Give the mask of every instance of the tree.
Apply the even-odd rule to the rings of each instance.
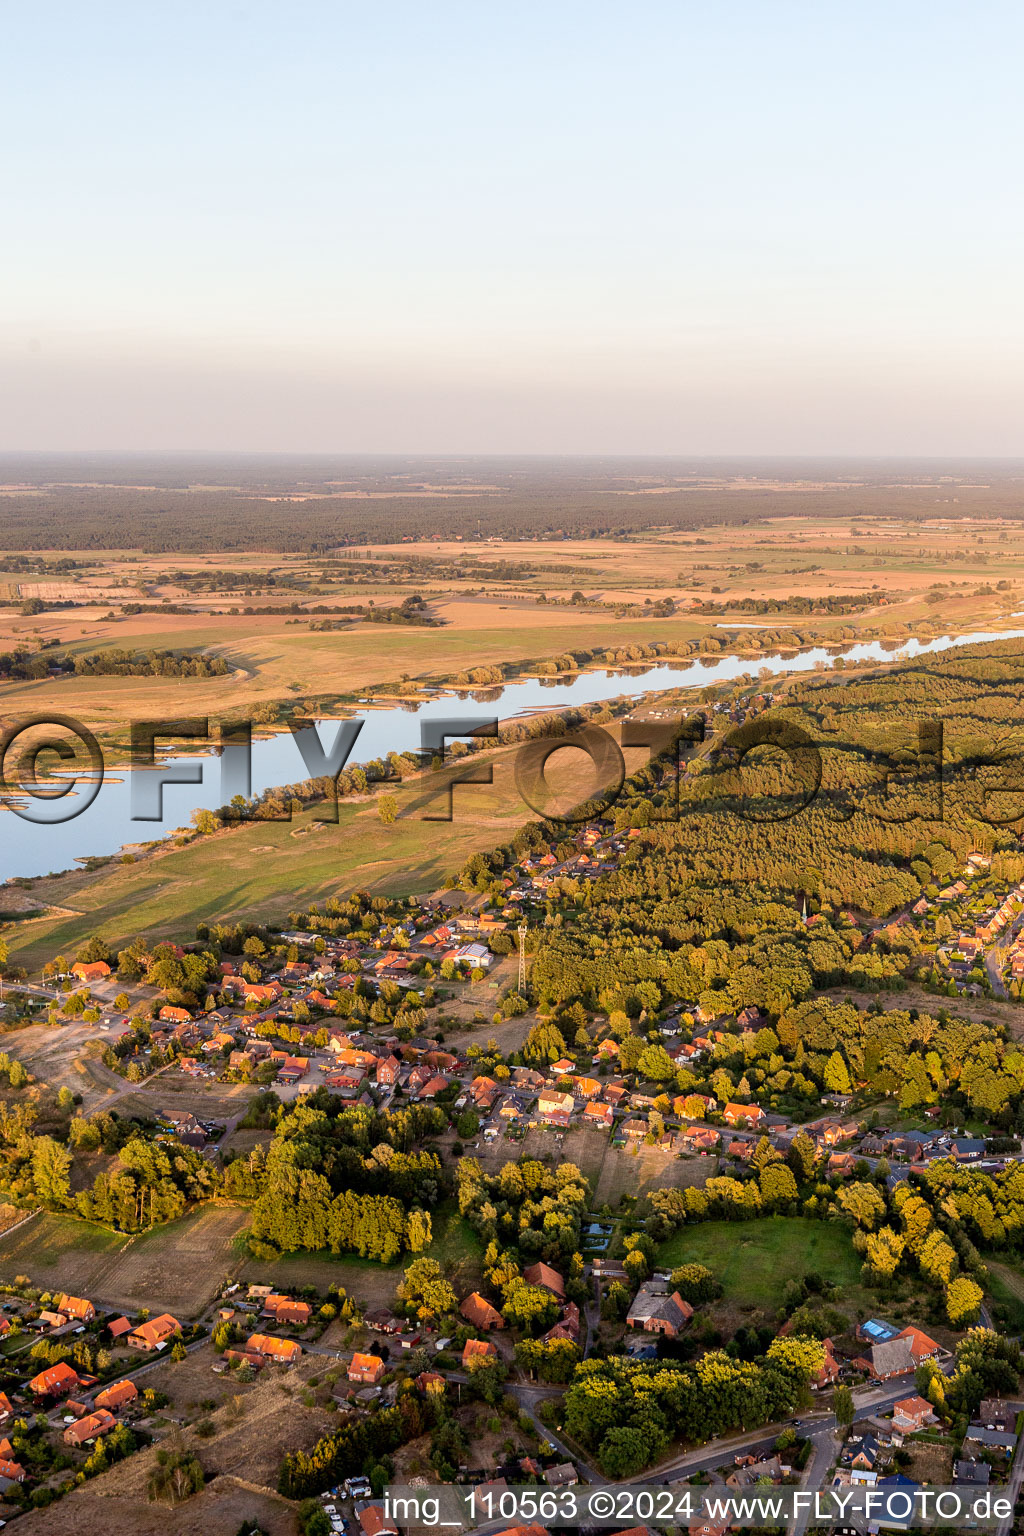
[[[398,804],[396,796],[391,793],[385,793],[378,796],[377,805],[378,816],[383,824],[390,825],[396,821],[398,814]]]
[[[952,1327],[962,1328],[977,1320],[984,1293],[978,1284],[964,1275],[952,1281],[946,1292],[946,1309]]]
[[[759,1178],[759,1186],[763,1204],[766,1209],[778,1209],[796,1201],[798,1197],[797,1185],[791,1169],[783,1162],[767,1163],[762,1169]]]
[[[406,1243],[411,1252],[420,1252],[430,1244],[432,1237],[432,1220],[429,1212],[421,1209],[415,1209],[409,1213],[406,1235]]]
[[[837,1196],[838,1204],[860,1227],[870,1230],[874,1229],[885,1217],[886,1209],[885,1199],[875,1185],[864,1182],[858,1182],[840,1187]]]
[[[454,1311],[457,1304],[456,1292],[445,1278],[439,1262],[429,1257],[421,1257],[412,1261],[406,1268],[404,1278],[398,1288],[398,1298],[408,1306],[414,1308],[418,1319],[424,1320]]]
[[[598,1456],[602,1472],[609,1478],[618,1479],[634,1476],[646,1466],[651,1458],[649,1443],[641,1429],[629,1426],[616,1426],[609,1429],[604,1436],[599,1447]]]
[[[798,1383],[805,1385],[821,1370],[825,1362],[825,1350],[821,1341],[805,1336],[793,1334],[773,1340],[767,1351],[767,1359],[777,1364]]]
[[[566,1042],[557,1025],[548,1020],[541,1020],[530,1030],[523,1048],[523,1056],[525,1060],[551,1064],[559,1060],[567,1054]]]
[[[637,1063],[638,1069],[644,1078],[656,1081],[668,1081],[674,1078],[676,1069],[675,1064],[662,1045],[651,1045],[642,1051]]]
[[[624,1036],[620,1043],[618,1060],[620,1069],[624,1071],[635,1071],[639,1067],[641,1060],[648,1049],[644,1040],[635,1034],[630,1033]]]
[[[687,1263],[673,1270],[670,1277],[673,1288],[683,1300],[694,1306],[715,1299],[721,1292],[721,1287],[712,1271],[704,1265],[697,1263]]]
[[[853,1423],[855,1412],[855,1406],[852,1392],[850,1388],[843,1384],[837,1384],[833,1390],[833,1409],[838,1425],[845,1430]]]
[[[851,1086],[848,1068],[840,1051],[834,1050],[826,1063],[823,1079],[824,1085],[828,1091],[844,1095],[849,1094]]]
[[[157,1450],[155,1464],[148,1481],[148,1496],[150,1500],[165,1500],[174,1506],[201,1489],[204,1483],[203,1468],[193,1452],[171,1451],[162,1447]]]
[[[32,1147],[32,1176],[36,1194],[43,1203],[50,1205],[66,1205],[70,1194],[70,1174],[72,1155],[67,1149],[48,1136],[36,1137]]]
[[[817,1161],[817,1152],[811,1139],[806,1133],[801,1131],[792,1142],[787,1155],[787,1161],[799,1183],[808,1183],[813,1177]]]

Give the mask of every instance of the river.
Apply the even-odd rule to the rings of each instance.
[[[913,638],[903,643],[860,642],[838,651],[818,646],[792,653],[756,656],[722,655],[696,659],[680,666],[654,665],[643,671],[586,671],[563,680],[527,679],[488,692],[484,703],[478,691],[454,691],[417,705],[368,710],[349,762],[365,762],[398,750],[420,749],[422,721],[456,716],[480,721],[599,701],[618,696],[639,697],[660,691],[724,682],[745,674],[776,676],[833,664],[839,656],[852,662],[909,659],[973,643],[1024,638],[1024,629],[938,637],[924,642]],[[217,757],[175,756],[162,760],[165,772],[187,767],[202,772],[202,782],[164,786],[162,822],[133,820],[130,771],[115,770],[104,782],[94,800],[72,820],[55,823],[30,822],[8,808],[0,814],[0,879],[34,876],[67,868],[77,859],[112,854],[126,844],[150,840],[188,823],[193,809],[216,809],[230,798],[221,784],[221,760]],[[310,776],[290,733],[286,732],[252,741],[251,790],[255,794],[279,785],[299,782]],[[322,721],[321,734],[328,751],[335,725]],[[69,800],[52,803],[53,815],[67,814]],[[35,814],[42,802],[31,803]]]

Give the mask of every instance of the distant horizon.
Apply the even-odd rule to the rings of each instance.
[[[698,450],[596,451],[548,451],[508,450],[291,448],[274,449],[233,447],[205,448],[168,446],[119,448],[101,447],[82,448],[64,447],[28,448],[0,447],[0,463],[11,459],[44,460],[48,458],[89,459],[148,459],[175,458],[261,460],[311,459],[365,461],[501,461],[582,463],[637,462],[703,464],[794,463],[842,465],[938,464],[955,465],[1024,465],[1024,451],[1016,454],[893,452],[764,451],[706,452]]]
[[[9,225],[0,316],[0,443],[14,451],[89,452],[110,441],[143,451],[416,454],[460,456],[942,457],[985,460],[1024,456],[1024,300],[1019,279],[1024,203],[1006,192],[1018,181],[1024,12],[997,0],[967,13],[950,0],[867,1],[855,11],[797,0],[709,7],[687,0],[521,6],[484,13],[462,0],[359,7],[345,0],[308,0],[294,13],[266,0],[235,7],[141,7],[117,0],[86,8],[59,1],[12,11],[6,30],[4,193]]]

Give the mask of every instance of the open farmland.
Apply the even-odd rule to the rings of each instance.
[[[93,1298],[98,1306],[134,1310],[147,1305],[153,1310],[169,1310],[185,1322],[203,1310],[237,1262],[234,1239],[248,1226],[249,1213],[229,1206],[210,1206],[157,1229],[130,1238],[97,1225],[43,1212],[0,1238],[0,1266],[6,1275],[26,1274],[33,1284],[48,1290],[63,1290]]]
[[[657,486],[644,476],[623,479],[613,494],[622,515],[644,505],[650,522],[621,537],[527,537],[491,543],[444,537],[414,538],[400,546],[368,539],[365,550],[317,558],[291,553],[241,553],[232,559],[231,583],[218,590],[217,575],[226,562],[214,556],[93,550],[75,553],[82,571],[54,582],[32,573],[8,583],[7,608],[0,607],[0,649],[49,644],[84,658],[106,649],[198,651],[225,659],[232,671],[223,677],[71,676],[10,681],[5,688],[9,709],[23,715],[45,706],[78,716],[107,738],[124,740],[128,720],[181,714],[240,715],[259,705],[285,706],[304,697],[353,697],[370,686],[407,690],[471,667],[544,660],[570,650],[660,642],[672,651],[705,641],[715,650],[731,624],[734,643],[756,644],[756,628],[793,629],[823,641],[996,627],[1012,618],[1024,594],[1024,539],[1018,523],[1003,518],[1007,487],[958,487],[956,513],[926,487],[800,486],[742,477],[703,487]],[[396,607],[415,593],[441,627],[365,622],[353,613],[326,631],[309,609],[354,606]],[[24,595],[49,604],[36,614],[19,611]],[[708,512],[704,527],[686,524],[702,506]],[[868,598],[844,611],[837,599]]]

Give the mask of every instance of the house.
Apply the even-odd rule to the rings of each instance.
[[[156,1318],[138,1325],[127,1337],[126,1342],[130,1347],[146,1351],[151,1351],[164,1348],[168,1341],[181,1331],[181,1324],[168,1313],[163,1313]]]
[[[937,1420],[931,1404],[923,1398],[915,1395],[896,1402],[893,1412],[893,1428],[903,1433],[912,1433]]]
[[[624,1138],[633,1141],[640,1141],[649,1133],[649,1126],[646,1121],[634,1118],[623,1121],[620,1129]]]
[[[75,962],[71,968],[71,973],[83,982],[90,983],[102,980],[111,975],[111,968],[109,964],[103,961],[94,962]]]
[[[850,1467],[855,1471],[868,1472],[874,1471],[880,1448],[878,1441],[872,1435],[864,1435],[859,1442],[852,1442],[850,1447],[851,1457]]]
[[[166,1005],[160,1009],[158,1017],[162,1021],[180,1023],[192,1023],[192,1017],[188,1010],[177,1006]]]
[[[296,1341],[288,1339],[281,1339],[257,1333],[250,1336],[246,1344],[247,1351],[279,1363],[293,1364],[303,1353],[301,1345]]]
[[[983,1487],[988,1485],[990,1481],[991,1469],[989,1463],[983,1461],[959,1460],[954,1463],[953,1472],[954,1485],[963,1486]]]
[[[164,1111],[161,1117],[163,1121],[173,1129],[176,1134],[194,1135],[202,1133],[202,1128],[197,1118],[193,1113],[184,1111]]]
[[[396,1335],[401,1334],[405,1325],[401,1320],[397,1318],[386,1309],[376,1309],[365,1315],[364,1321],[371,1330],[390,1335]]]
[[[634,1298],[627,1315],[627,1326],[651,1333],[659,1333],[674,1339],[693,1316],[693,1308],[674,1291],[669,1292],[667,1282],[653,1279],[644,1282]]]
[[[416,1383],[419,1389],[425,1394],[442,1394],[446,1389],[446,1378],[439,1373],[426,1371],[420,1373],[416,1378]]]
[[[396,1057],[389,1055],[388,1057],[378,1060],[376,1067],[376,1081],[379,1087],[393,1087],[398,1081],[400,1070],[400,1063]]]
[[[546,1119],[566,1118],[572,1114],[575,1102],[572,1094],[549,1089],[539,1094],[537,1101],[537,1112],[540,1117]]]
[[[457,962],[468,966],[473,969],[488,969],[492,963],[493,957],[488,948],[484,945],[476,942],[472,942],[456,949],[452,957]]]
[[[261,1314],[273,1316],[278,1322],[299,1327],[305,1326],[310,1320],[312,1309],[308,1303],[296,1300],[286,1295],[272,1294],[265,1299]]]
[[[110,1412],[104,1409],[100,1409],[66,1428],[63,1435],[64,1443],[73,1446],[81,1446],[109,1432],[116,1427],[116,1420]]]
[[[460,1313],[472,1326],[482,1329],[500,1329],[505,1326],[504,1320],[494,1307],[478,1293],[471,1293],[460,1306]]]
[[[568,1487],[578,1485],[579,1478],[575,1467],[570,1461],[547,1469],[544,1474],[545,1480],[550,1487],[557,1488]]]
[[[79,1386],[79,1378],[76,1372],[63,1361],[40,1372],[28,1382],[28,1388],[34,1395],[51,1397],[66,1396]]]
[[[60,1293],[54,1299],[54,1305],[55,1309],[70,1319],[85,1322],[93,1321],[97,1312],[92,1302],[86,1299],[72,1296],[65,1293]]]
[[[564,1307],[562,1315],[558,1322],[543,1336],[545,1342],[552,1342],[558,1340],[566,1340],[575,1344],[579,1342],[580,1332],[580,1313],[576,1304],[570,1302]]]
[[[593,1126],[606,1130],[610,1130],[614,1122],[614,1113],[611,1104],[590,1102],[586,1104],[583,1113],[582,1124]]]
[[[485,1360],[497,1358],[497,1352],[495,1346],[488,1341],[469,1339],[465,1344],[462,1356],[463,1369],[468,1369],[473,1365]]]
[[[977,1445],[1012,1456],[1017,1440],[1016,1433],[1004,1430],[991,1429],[971,1424],[966,1433],[964,1439],[965,1449],[968,1444]]]
[[[115,1341],[132,1331],[132,1326],[127,1317],[121,1316],[108,1323],[106,1327],[106,1331],[111,1337]]]
[[[565,1289],[564,1280],[558,1272],[546,1264],[539,1262],[523,1270],[523,1278],[528,1285],[536,1286],[546,1289],[559,1300],[564,1300]]]
[[[717,1149],[720,1141],[719,1132],[712,1127],[698,1126],[688,1126],[681,1133],[684,1143],[689,1147],[694,1148],[701,1152],[710,1152]]]
[[[853,1362],[855,1366],[864,1370],[876,1380],[884,1380],[914,1371],[919,1362],[915,1360],[909,1342],[904,1338],[898,1337],[873,1346],[867,1357],[860,1357]]]
[[[597,1079],[589,1077],[579,1077],[574,1080],[572,1087],[572,1092],[577,1099],[590,1100],[599,1096],[602,1088],[602,1083]]]
[[[356,1514],[362,1536],[398,1536],[397,1526],[384,1512],[383,1503],[373,1503],[356,1504]]]
[[[823,1365],[811,1380],[810,1384],[814,1390],[821,1390],[834,1384],[840,1373],[840,1364],[834,1354],[832,1338],[826,1338],[822,1342],[825,1353],[825,1357]]]
[[[0,1460],[0,1480],[21,1484],[25,1480],[27,1473],[20,1463],[3,1456]]]
[[[889,1341],[897,1337],[900,1331],[895,1325],[876,1318],[870,1318],[858,1326],[856,1330],[856,1338],[861,1341],[872,1345]]]
[[[722,1108],[722,1116],[728,1124],[734,1127],[742,1124],[751,1127],[758,1125],[764,1118],[764,1112],[759,1105],[747,1105],[729,1102]]]
[[[525,1067],[517,1067],[512,1070],[511,1080],[516,1088],[534,1090],[539,1090],[545,1088],[545,1079],[542,1074],[533,1069]]]
[[[127,1379],[116,1382],[97,1394],[95,1400],[95,1407],[113,1411],[126,1406],[137,1399],[139,1395],[138,1390],[133,1381]]]
[[[979,1425],[983,1425],[990,1429],[1001,1430],[1005,1432],[1013,1432],[1016,1424],[1016,1411],[1008,1406],[1005,1401],[997,1398],[983,1399],[972,1423]]]
[[[921,1330],[909,1325],[896,1336],[907,1341],[914,1361],[915,1367],[924,1361],[937,1355],[941,1347]]]
[[[347,1375],[349,1380],[365,1385],[376,1386],[385,1372],[385,1363],[383,1359],[373,1354],[355,1352],[349,1365]]]
[[[6,1393],[0,1392],[0,1424],[4,1423],[13,1413],[13,1407]]]
[[[755,1457],[738,1457],[737,1460],[742,1463],[726,1477],[726,1485],[734,1490],[757,1485],[763,1482],[779,1483],[790,1469],[782,1464],[778,1456],[774,1455],[759,1459]]]

